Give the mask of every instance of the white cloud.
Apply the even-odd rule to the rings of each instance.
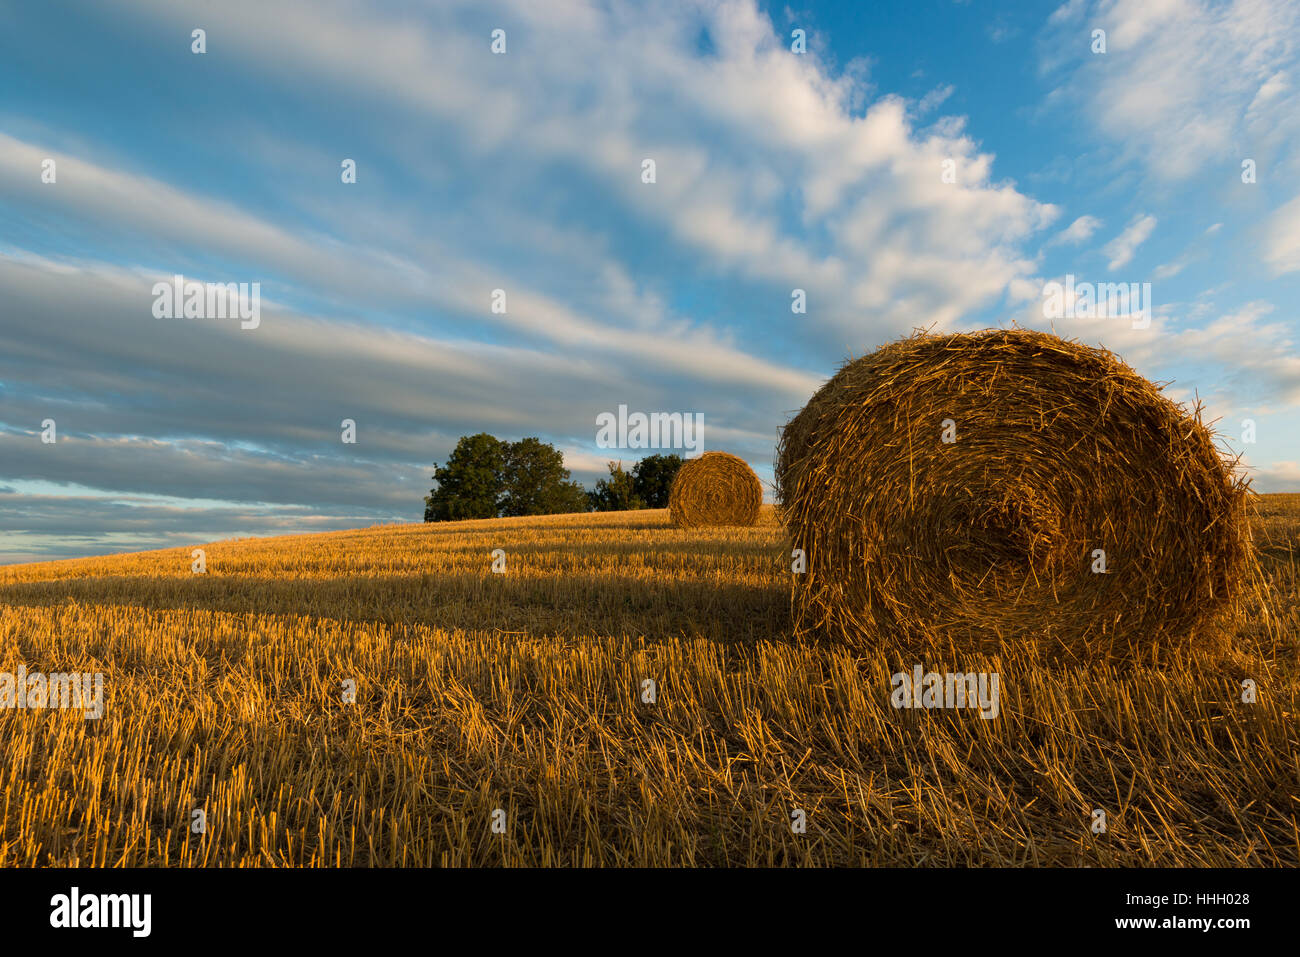
[[[1054,11],[1049,18],[1049,23],[1056,24],[1070,22],[1078,19],[1082,14],[1087,4],[1087,0],[1068,0]]]
[[[211,281],[262,281],[270,294],[267,271],[285,274],[298,285],[374,300],[378,297],[401,302],[429,302],[526,331],[565,348],[582,347],[588,358],[598,355],[611,362],[635,360],[638,366],[775,390],[791,400],[808,395],[821,381],[816,377],[748,354],[714,333],[668,317],[664,306],[633,297],[612,264],[605,262],[601,280],[620,284],[621,304],[634,314],[627,329],[611,322],[609,312],[597,320],[522,284],[511,284],[509,313],[497,316],[486,311],[486,293],[498,284],[497,272],[487,264],[470,261],[443,247],[429,248],[419,262],[384,249],[353,245],[322,236],[301,236],[226,203],[196,196],[153,179],[112,170],[74,156],[56,154],[60,178],[55,186],[43,186],[30,172],[52,151],[0,134],[0,185],[0,190],[22,198],[28,190],[40,190],[70,218],[81,221],[83,229],[140,231],[170,249],[184,243],[245,260],[256,273],[207,278]],[[183,269],[156,261],[152,281]],[[152,301],[141,297],[140,309],[147,312]],[[47,260],[43,269],[63,268]]]
[[[1300,195],[1298,195],[1273,213],[1265,228],[1263,251],[1264,258],[1274,274],[1279,274],[1300,271]]]
[[[1042,64],[1047,72],[1069,68],[1060,92],[1084,103],[1096,129],[1109,138],[1126,157],[1140,161],[1155,179],[1181,181],[1204,169],[1237,164],[1243,159],[1296,161],[1294,146],[1300,127],[1300,101],[1296,88],[1300,6],[1292,0],[1100,0],[1094,4],[1074,0],[1052,15],[1042,45]],[[1092,28],[1107,30],[1107,53],[1091,54],[1088,44]]]
[[[1051,240],[1050,245],[1063,244],[1075,245],[1087,241],[1103,224],[1102,220],[1090,215],[1084,215],[1077,218],[1064,230],[1059,233]]]
[[[1044,318],[1042,289],[1046,281],[1037,279],[1040,294],[1020,307],[1013,321],[1020,327],[1038,329],[1110,349],[1152,382],[1176,379],[1186,401],[1197,395],[1206,400],[1213,417],[1247,411],[1253,415],[1285,413],[1300,407],[1300,347],[1291,317],[1272,318],[1277,308],[1265,300],[1249,301],[1227,311],[1217,308],[1211,297],[1221,290],[1208,290],[1191,303],[1154,303],[1148,327],[1135,329],[1127,317],[1102,316],[1048,320]]]
[[[1156,317],[1147,331],[1132,330],[1125,324],[1104,325],[1105,319],[1086,328],[1088,335],[1102,336],[1107,345],[1149,377],[1160,378],[1160,372],[1180,367],[1207,370],[1207,377],[1196,390],[1204,397],[1211,396],[1220,409],[1247,405],[1261,413],[1300,406],[1300,358],[1292,328],[1284,321],[1265,321],[1276,310],[1271,303],[1253,300],[1230,312],[1220,314],[1207,324],[1184,327],[1170,311]]]
[[[635,3],[540,5],[528,2],[435,5],[418,25],[351,4],[231,0],[208,12],[229,50],[244,66],[289,83],[308,82],[405,110],[487,155],[511,154],[537,166],[560,163],[578,171],[622,207],[611,210],[662,230],[692,255],[737,278],[777,287],[808,289],[819,305],[800,324],[838,352],[861,343],[865,320],[879,339],[923,322],[945,322],[996,301],[1009,282],[1033,270],[1017,245],[1053,219],[1057,211],[992,178],[992,161],[954,120],[916,130],[901,99],[885,96],[856,111],[864,83],[850,71],[834,76],[813,52],[796,57],[751,0],[699,4],[687,0],[650,7]],[[506,57],[487,56],[481,35],[465,32],[462,13],[469,11],[515,24]],[[129,0],[153,16],[187,24],[189,15],[162,0]],[[651,188],[639,182],[640,163],[647,156],[657,162],[658,182]],[[942,163],[951,158],[959,171],[956,185],[941,182]],[[700,58],[694,40],[706,28],[714,51]],[[941,87],[922,101],[928,110],[948,95]],[[800,203],[791,222],[790,200]]]
[[[924,115],[935,109],[948,99],[955,90],[955,86],[947,84],[936,88],[927,93],[918,101],[916,109],[917,115]]]
[[[1131,262],[1138,247],[1151,235],[1157,224],[1156,218],[1151,215],[1138,215],[1123,232],[1104,247],[1104,251],[1109,258],[1108,269],[1113,270],[1121,268]]]
[[[1256,476],[1254,482],[1259,488],[1265,488],[1271,492],[1286,492],[1293,493],[1300,492],[1300,462],[1290,461],[1278,461],[1270,465],[1259,467],[1255,469]]]

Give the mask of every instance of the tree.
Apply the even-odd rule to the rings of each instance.
[[[570,480],[570,471],[564,467],[562,452],[533,436],[513,443],[505,443],[505,478],[503,495],[500,503],[501,513],[506,516],[538,515],[587,511],[586,490],[578,483]]]
[[[438,484],[426,498],[425,522],[588,511],[587,491],[578,483],[570,480],[570,471],[564,467],[562,452],[533,436],[513,443],[502,441],[486,433],[462,437],[443,468],[435,467],[434,479]]]
[[[679,455],[654,454],[643,459],[634,465],[631,473],[633,493],[642,501],[647,508],[667,508],[672,484],[678,470],[683,465],[683,458]]]
[[[610,478],[598,480],[595,489],[587,494],[591,507],[598,512],[639,509],[646,507],[644,503],[635,493],[633,476],[622,468],[621,462],[610,461],[608,465]]]
[[[435,467],[434,481],[438,483],[426,499],[425,522],[497,517],[505,485],[506,444],[486,433],[461,437],[444,467]]]

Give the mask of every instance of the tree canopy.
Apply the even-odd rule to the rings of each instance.
[[[505,463],[500,509],[502,516],[538,515],[587,511],[586,490],[578,483],[570,480],[570,472],[564,465],[562,452],[533,436],[514,443],[505,443]]]
[[[646,507],[644,501],[635,493],[633,476],[623,469],[620,462],[608,462],[609,478],[598,480],[595,489],[587,494],[591,507],[596,511],[612,511],[638,509]]]
[[[507,444],[486,432],[460,438],[444,467],[435,466],[433,479],[437,484],[426,499],[425,521],[449,521],[498,517],[504,487]]]
[[[591,492],[572,479],[559,449],[533,436],[512,443],[486,433],[461,437],[444,466],[435,465],[433,479],[436,484],[425,499],[425,522],[596,511],[610,511],[666,507],[672,482],[684,459],[676,454],[651,454],[626,471],[619,462],[609,462],[609,477],[600,479]]]
[[[506,442],[486,433],[461,437],[444,467],[435,466],[433,478],[437,484],[426,498],[425,522],[588,511],[587,493],[579,483],[570,480],[570,471],[564,467],[562,452],[533,436],[516,442]]]
[[[683,463],[683,458],[676,454],[654,454],[646,457],[633,466],[631,473],[633,494],[648,508],[668,508],[669,496],[673,480]]]

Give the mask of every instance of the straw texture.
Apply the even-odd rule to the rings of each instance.
[[[743,459],[724,452],[707,452],[696,458],[686,460],[679,469],[670,490],[669,506],[671,522],[679,527],[729,526],[752,526],[756,523],[762,502],[762,485],[755,473]]]
[[[797,635],[823,635],[855,645],[940,638],[953,648],[1012,640],[1047,639],[1077,654],[1126,652],[1147,644],[1195,639],[1224,617],[1247,578],[1253,558],[1247,523],[1248,481],[1238,477],[1196,409],[1187,411],[1109,352],[1027,330],[997,330],[967,335],[914,335],[845,365],[783,430],[776,471],[777,490],[793,546],[806,552],[807,572],[794,575],[792,614]]]

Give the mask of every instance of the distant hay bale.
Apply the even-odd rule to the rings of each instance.
[[[794,575],[792,610],[796,634],[821,634],[861,647],[892,640],[968,648],[1039,638],[1075,654],[1121,654],[1195,638],[1212,630],[1239,596],[1254,561],[1247,516],[1248,481],[1238,475],[1195,410],[1174,403],[1111,353],[1024,329],[965,335],[914,335],[846,364],[784,429],[778,451],[777,490],[792,542],[806,557],[806,573]]]
[[[723,452],[707,452],[696,458],[687,460],[680,467],[671,486],[669,501],[670,519],[678,527],[724,526],[752,526],[756,523],[762,502],[762,485],[756,474],[742,458]]]

